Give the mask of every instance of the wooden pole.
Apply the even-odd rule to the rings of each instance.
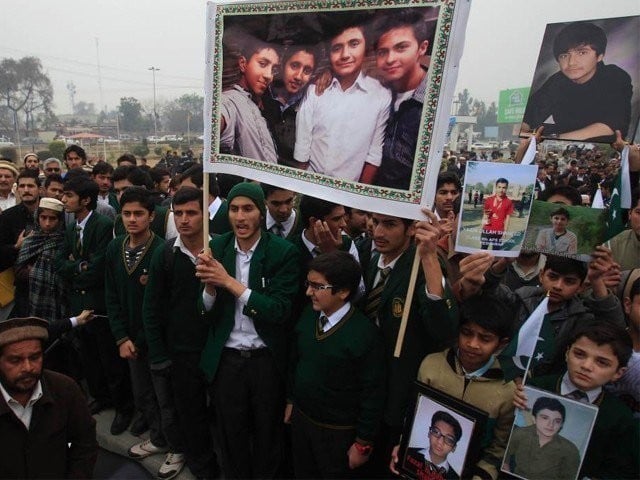
[[[202,188],[203,202],[203,227],[202,231],[203,237],[203,252],[212,255],[209,247],[209,212],[208,208],[209,204],[209,173],[203,171],[203,184]]]
[[[421,261],[417,248],[416,248],[410,276],[408,290],[406,295],[403,313],[394,351],[394,357],[399,358],[401,353],[409,315],[410,313],[415,288],[417,276],[420,266]]]

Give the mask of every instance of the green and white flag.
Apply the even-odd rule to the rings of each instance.
[[[512,338],[510,342],[498,356],[502,368],[507,382],[519,377],[525,378],[537,345],[539,341],[545,341],[541,336],[541,331],[548,308],[548,295],[543,300],[527,319],[520,328],[517,335]]]

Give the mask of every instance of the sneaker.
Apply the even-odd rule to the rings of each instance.
[[[165,480],[171,479],[180,473],[183,468],[185,463],[185,459],[184,454],[180,453],[175,453],[169,452],[166,457],[165,461],[159,469],[158,474],[158,478]]]
[[[159,447],[155,445],[149,440],[145,440],[132,446],[128,451],[128,456],[132,458],[138,459],[142,459],[155,454],[164,453],[168,451],[167,447]]]

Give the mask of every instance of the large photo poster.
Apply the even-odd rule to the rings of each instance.
[[[469,7],[468,0],[390,0],[361,2],[345,1],[219,2],[208,6],[206,113],[211,144],[205,146],[206,171],[231,174],[276,185],[357,208],[406,217],[419,217],[420,205],[428,205],[432,198],[449,121],[451,102]]]
[[[548,24],[543,39],[522,125],[521,134],[543,127],[543,138],[610,143],[615,139],[615,131],[619,130],[624,138],[633,138],[637,128],[640,114],[640,16],[623,17]]]

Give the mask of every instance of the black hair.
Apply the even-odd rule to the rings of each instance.
[[[43,186],[45,187],[43,188],[48,188],[52,182],[56,182],[62,184],[65,182],[60,174],[52,174],[50,175],[45,177]]]
[[[507,185],[507,186],[509,185],[509,181],[505,178],[501,177],[502,178],[498,178],[495,183],[496,185],[500,183],[503,183]]]
[[[580,194],[576,188],[566,185],[560,185],[546,189],[542,192],[540,192],[539,200],[546,201],[554,195],[560,195],[567,198],[573,206],[582,206],[582,199]]]
[[[338,204],[306,195],[301,198],[299,207],[300,211],[301,219],[305,228],[309,227],[309,220],[313,217],[322,221],[327,215],[330,215],[334,208],[338,207]]]
[[[86,208],[91,211],[97,207],[97,199],[99,191],[98,185],[88,177],[77,176],[68,180],[64,184],[63,191],[68,192],[73,192],[79,196],[80,200],[87,198],[91,199]]]
[[[349,291],[347,301],[351,300],[358,292],[359,284],[361,276],[361,269],[359,264],[351,254],[343,251],[339,250],[318,255],[309,262],[308,271],[315,271],[323,275],[329,283],[333,286],[332,291],[333,294],[340,290],[345,289]]]
[[[460,319],[459,323],[460,327],[469,323],[475,323],[480,327],[494,334],[500,339],[507,338],[511,338],[513,333],[514,315],[513,311],[508,308],[507,304],[490,295],[485,295],[467,298],[460,306]]]
[[[625,328],[609,322],[603,321],[599,322],[595,322],[580,326],[571,337],[567,343],[568,349],[580,338],[585,337],[599,346],[605,345],[609,345],[618,361],[618,368],[626,367],[632,355],[633,350],[633,346],[631,338]]]
[[[457,190],[460,192],[462,191],[462,186],[458,175],[453,172],[443,172],[438,175],[437,181],[436,190],[446,184],[455,184]]]
[[[129,162],[133,164],[133,166],[137,166],[137,162],[136,158],[133,154],[127,153],[125,153],[118,157],[116,161],[117,165],[119,166],[124,162]]]
[[[552,217],[558,215],[562,215],[566,217],[568,221],[570,219],[570,215],[567,209],[561,207],[556,209],[550,213],[550,217]]]
[[[134,186],[126,189],[122,194],[120,198],[119,203],[121,210],[124,209],[124,205],[127,203],[139,202],[144,209],[148,210],[151,215],[155,210],[155,202],[151,192],[144,187],[140,186]]]
[[[113,183],[125,179],[135,186],[142,186],[150,190],[154,190],[154,184],[149,174],[140,168],[135,166],[125,165],[121,165],[115,169],[112,178]]]
[[[640,206],[640,188],[637,188],[632,190],[631,199],[631,209],[633,209],[639,206]]]
[[[24,178],[30,178],[34,180],[37,186],[39,186],[39,172],[36,170],[29,169],[25,169],[19,173],[16,179],[16,183],[19,183],[20,180]]]
[[[457,443],[462,436],[462,428],[459,422],[452,415],[447,412],[443,411],[436,411],[433,415],[431,421],[431,427],[435,427],[436,423],[440,421],[445,423],[451,426],[454,431],[454,436]]]
[[[411,27],[418,44],[430,39],[433,33],[425,21],[423,14],[417,9],[406,8],[402,9],[398,9],[390,16],[387,11],[380,15],[374,22],[372,35],[373,47],[377,50],[377,45],[381,36],[393,29],[405,27]]]
[[[157,166],[154,167],[150,169],[149,169],[148,173],[151,177],[154,183],[157,184],[161,183],[163,178],[167,176],[171,177],[171,174],[169,170],[165,168]]]
[[[280,190],[285,191],[289,191],[287,188],[274,185],[267,184],[265,183],[261,183],[261,188],[262,188],[265,199],[266,199],[273,193]]]
[[[87,157],[85,150],[81,147],[77,145],[74,144],[69,146],[64,150],[63,157],[66,161],[67,159],[67,155],[71,152],[75,152],[82,160],[82,164],[86,163]]]
[[[197,201],[200,207],[200,208],[204,213],[203,206],[203,198],[202,191],[196,188],[192,187],[182,187],[176,192],[172,198],[172,207],[184,204],[193,201]]]
[[[554,40],[553,49],[554,56],[557,60],[560,54],[564,53],[573,48],[585,45],[591,46],[597,55],[604,54],[607,46],[607,38],[603,29],[590,22],[574,22],[564,27],[556,36]]]
[[[81,167],[77,167],[67,171],[67,172],[64,178],[65,183],[70,180],[76,178],[80,178],[92,180],[90,174]]]
[[[197,188],[202,189],[203,185],[204,176],[203,170],[203,166],[199,164],[194,164],[182,173],[180,177],[181,182],[186,179],[190,179],[191,181]],[[209,174],[209,193],[211,196],[218,197],[220,194],[220,190],[216,178],[215,174]]]
[[[640,295],[640,277],[638,277],[632,284],[629,291],[629,298],[633,301],[634,297],[638,295]]]
[[[92,174],[94,176],[102,174],[113,174],[114,170],[113,166],[106,162],[102,161],[100,161],[93,167]]]
[[[588,267],[586,263],[575,259],[553,255],[548,255],[544,266],[543,271],[551,270],[560,275],[577,274],[582,282],[585,279],[588,271]]]
[[[121,165],[114,169],[112,176],[112,182],[114,182],[122,180],[127,179],[128,176],[130,171],[136,168],[136,167],[128,165]]]
[[[564,405],[558,400],[554,398],[548,397],[539,397],[534,403],[532,409],[532,414],[535,418],[540,410],[546,409],[551,411],[555,411],[560,413],[562,418],[562,422],[564,423],[566,414],[566,410]]]

